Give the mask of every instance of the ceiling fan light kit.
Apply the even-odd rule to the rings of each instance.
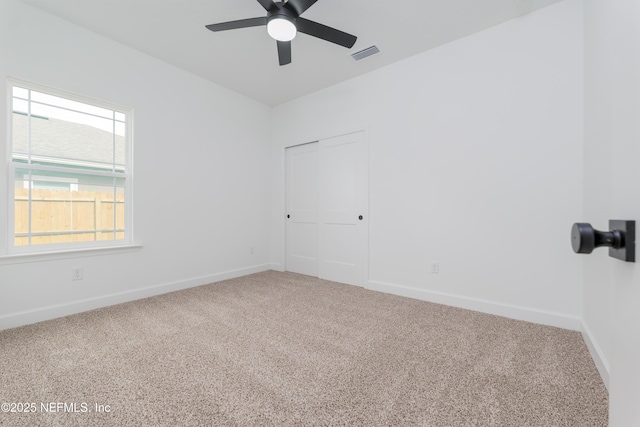
[[[285,13],[272,14],[267,20],[267,32],[272,38],[278,41],[289,41],[294,39],[297,33],[297,29],[295,23],[295,18]],[[285,11],[284,7],[281,11]]]
[[[290,0],[286,3],[269,0],[257,0],[267,12],[267,16],[207,25],[206,28],[215,32],[243,28],[266,25],[268,34],[277,41],[278,56],[280,65],[285,65],[291,62],[291,42],[298,32],[302,33],[334,43],[347,48],[351,48],[355,44],[357,37],[325,25],[299,17],[301,14],[314,4],[318,0]]]

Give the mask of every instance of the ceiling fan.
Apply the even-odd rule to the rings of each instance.
[[[257,0],[267,12],[266,17],[259,17],[207,25],[206,28],[214,32],[242,28],[266,25],[268,34],[277,41],[277,47],[280,66],[291,63],[291,41],[298,31],[345,47],[350,48],[355,44],[357,37],[325,25],[300,17],[301,14],[314,4],[318,0],[291,0],[284,2],[269,0]]]

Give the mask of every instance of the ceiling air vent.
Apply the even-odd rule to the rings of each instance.
[[[354,59],[354,60],[358,61],[375,54],[379,53],[381,51],[374,45],[371,46],[354,53],[351,55]]]

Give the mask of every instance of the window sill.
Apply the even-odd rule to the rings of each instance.
[[[63,259],[98,256],[134,252],[142,249],[142,244],[131,244],[132,245],[98,247],[96,248],[87,248],[55,251],[26,253],[0,255],[0,266],[6,265],[56,260]]]

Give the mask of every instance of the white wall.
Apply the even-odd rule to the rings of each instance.
[[[207,283],[217,279],[265,269],[269,267],[269,186],[264,179],[268,174],[270,108],[76,26],[13,0],[0,0],[0,99],[6,99],[6,77],[12,76],[134,108],[135,124],[134,146],[135,238],[143,247],[132,252],[47,260],[38,258],[2,259],[6,238],[6,103],[0,103],[0,246],[0,329],[173,289]],[[84,280],[72,282],[70,274],[74,266],[84,266]],[[255,254],[250,254],[250,246],[255,246]]]
[[[605,226],[608,219],[640,219],[640,96],[640,4],[635,0],[594,0],[585,2],[585,161],[585,217],[594,221],[601,221]],[[640,426],[640,337],[640,264],[626,263],[608,258],[604,260],[591,256],[585,260],[585,302],[584,319],[604,349],[610,364],[610,423],[612,427]]]
[[[582,217],[583,59],[582,53],[583,27],[581,1],[569,0],[277,107],[273,114],[274,210],[272,214],[272,247],[274,264],[284,269],[284,147],[361,128],[366,129],[370,153],[370,226],[369,287],[376,289],[579,330],[582,305],[582,260],[572,252],[569,237],[571,224]],[[440,261],[440,275],[431,274],[429,265],[432,260]]]

